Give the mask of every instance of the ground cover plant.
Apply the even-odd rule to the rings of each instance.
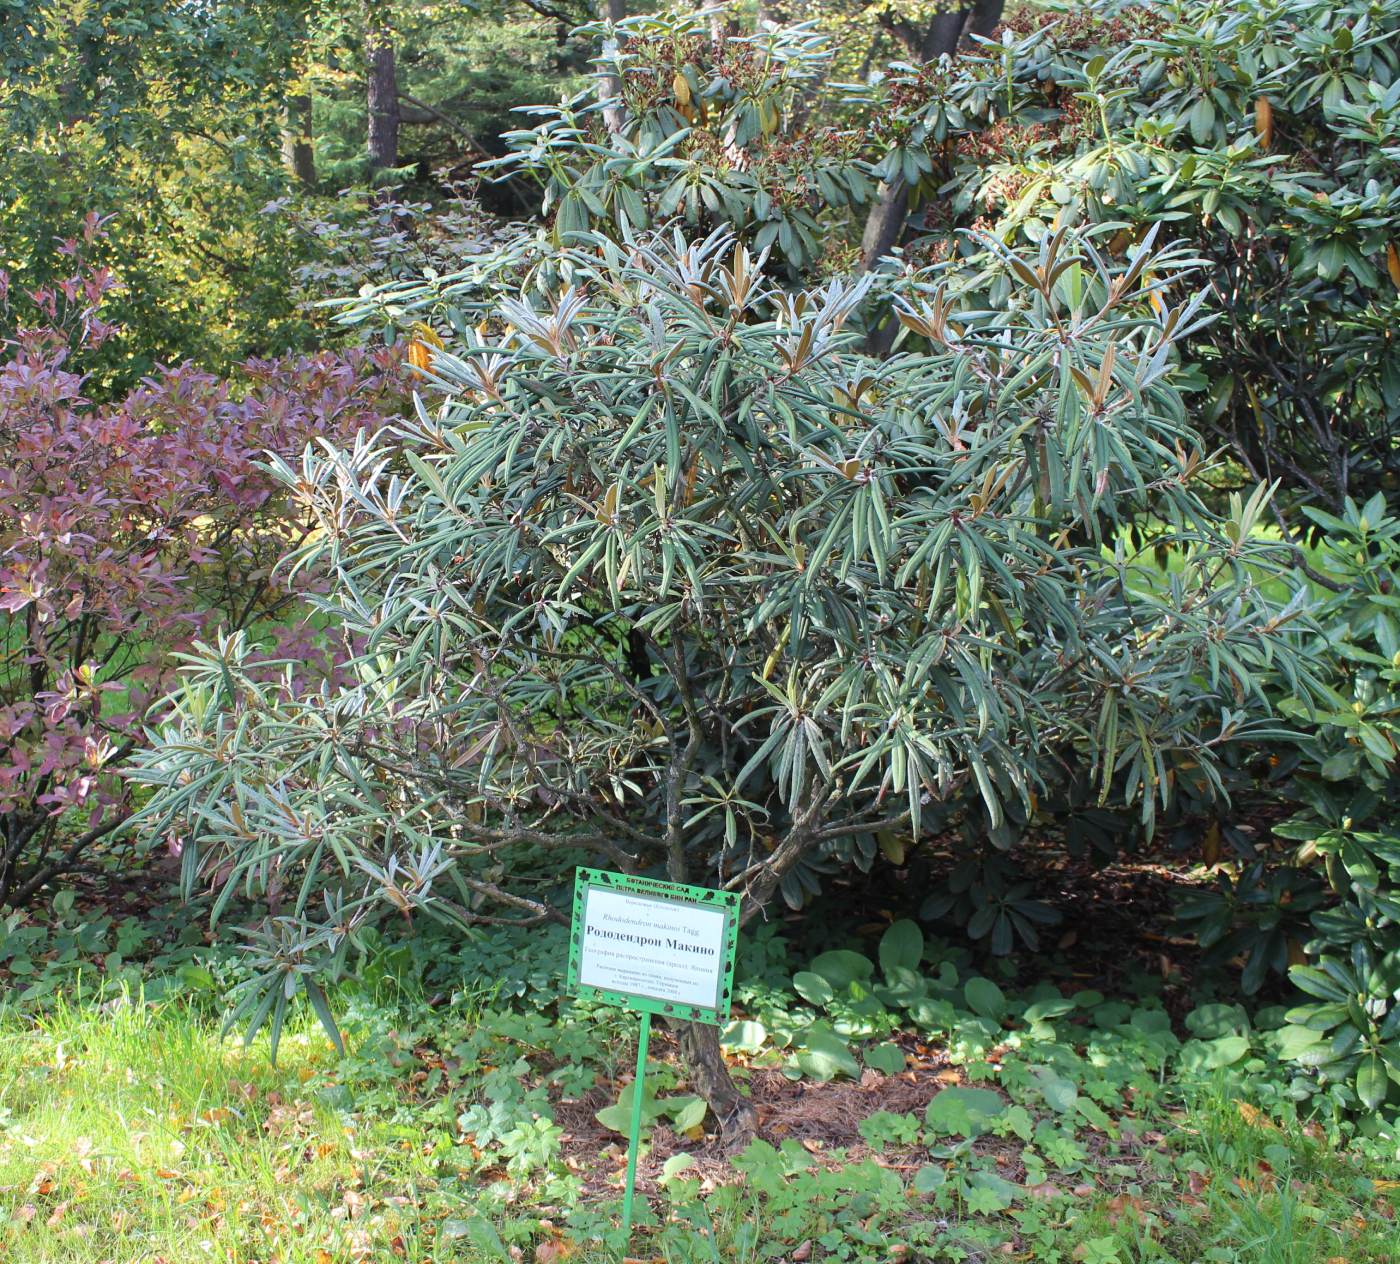
[[[1193,997],[1181,977],[1138,972],[1154,951],[1128,942],[1123,994],[1051,984],[1085,974],[1084,959],[1042,957],[1029,990],[900,920],[881,932],[820,937],[846,946],[807,957],[801,944],[768,932],[745,942],[737,1019],[724,1036],[730,1059],[761,1107],[760,1138],[734,1157],[684,1117],[683,1068],[664,1039],[650,1072],[657,1095],[642,1165],[643,1231],[632,1253],[668,1259],[964,1260],[1010,1254],[1052,1260],[1385,1261],[1390,1255],[1400,1171],[1395,1138],[1359,1139],[1342,1120],[1325,1127],[1298,1117],[1277,1057],[1279,1006],[1256,1009]],[[437,940],[373,953],[360,981],[337,995],[351,1054],[340,1058],[308,1009],[289,1019],[276,1066],[262,1037],[246,1048],[220,1039],[214,973],[247,970],[234,956],[202,944],[188,915],[158,920],[154,943],[132,943],[129,919],[108,925],[86,892],[44,925],[7,923],[0,970],[12,966],[16,938],[33,960],[0,1020],[0,1242],[15,1261],[217,1257],[263,1261],[613,1259],[624,1143],[610,1103],[627,1092],[631,1061],[616,1018],[563,1001],[552,986],[564,951],[563,934]],[[97,992],[45,1005],[45,974],[71,979],[76,968]],[[129,959],[110,960],[125,934]]]

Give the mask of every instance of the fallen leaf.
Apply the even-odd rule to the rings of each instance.
[[[1236,1099],[1236,1105],[1241,1118],[1247,1125],[1274,1131],[1278,1131],[1276,1125],[1258,1108],[1242,1100]]]
[[[809,1260],[812,1252],[812,1244],[810,1239],[803,1241],[791,1254],[790,1259],[796,1264],[804,1264],[805,1261]]]
[[[1106,1210],[1109,1223],[1115,1226],[1126,1217],[1136,1220],[1140,1220],[1144,1217],[1146,1208],[1143,1199],[1132,1195],[1118,1195],[1108,1201]]]

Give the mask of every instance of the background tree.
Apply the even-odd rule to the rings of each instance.
[[[365,32],[365,54],[367,65],[367,152],[371,171],[396,168],[399,163],[400,106],[396,63],[397,55],[393,33],[380,4],[372,2],[366,9]]]
[[[941,58],[953,56],[964,41],[972,37],[990,38],[1000,21],[1005,0],[979,0],[974,6],[941,8],[921,23],[893,15],[887,10],[881,13],[880,23],[900,40],[911,59],[921,63],[936,62]],[[881,182],[866,222],[862,240],[862,266],[868,270],[882,260],[898,242],[907,224],[910,201],[910,183],[901,171]]]
[[[0,106],[7,143],[0,147],[0,178],[8,191],[0,211],[0,261],[22,289],[45,285],[67,275],[53,245],[74,235],[89,210],[109,216],[102,258],[125,283],[111,314],[122,332],[104,348],[88,389],[127,386],[158,362],[176,362],[193,355],[213,367],[253,353],[272,354],[304,343],[310,327],[289,301],[289,280],[300,250],[282,222],[260,210],[288,189],[280,151],[297,60],[303,54],[303,6],[296,3],[210,3],[195,11],[173,0],[38,5],[8,1],[0,10],[7,37],[0,46]]]
[[[312,89],[309,77],[309,55],[311,51],[307,33],[305,13],[301,13],[294,34],[294,42],[300,53],[297,63],[297,77],[287,101],[287,122],[283,145],[284,158],[291,173],[305,190],[314,190],[317,184],[314,139],[314,121]]]

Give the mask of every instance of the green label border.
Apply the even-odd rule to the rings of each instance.
[[[572,995],[627,1009],[721,1026],[728,1022],[731,1008],[740,905],[739,894],[644,877],[580,867],[576,870],[566,987]],[[594,888],[694,906],[724,913],[725,921],[722,944],[723,960],[717,1006],[713,1007],[695,1006],[632,993],[610,991],[582,984],[579,980],[584,916],[588,891]]]

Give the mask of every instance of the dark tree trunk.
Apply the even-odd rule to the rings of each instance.
[[[400,118],[397,82],[395,48],[389,33],[382,28],[371,30],[367,36],[368,79],[367,84],[368,126],[368,157],[372,170],[397,167],[399,159],[398,150]]]
[[[313,104],[309,85],[306,79],[306,67],[312,52],[308,36],[306,11],[298,9],[294,20],[292,66],[296,75],[286,102],[286,119],[283,137],[283,158],[294,179],[305,188],[313,188],[317,183],[313,139]]]
[[[862,240],[862,271],[868,271],[895,248],[904,232],[909,214],[909,190],[901,175],[881,185],[867,220]],[[965,34],[989,35],[1001,19],[1005,0],[977,0],[971,7],[938,14],[933,19],[919,41],[919,52],[925,61],[955,53]],[[881,329],[873,330],[868,339],[868,347],[875,352],[886,351],[893,338],[894,324],[889,322]],[[913,44],[914,31],[909,23],[891,20],[886,26],[907,48]]]
[[[754,1136],[757,1125],[757,1114],[752,1102],[741,1094],[724,1063],[717,1028],[707,1024],[684,1022],[675,1027],[682,1059],[689,1072],[691,1088],[708,1103],[720,1126],[721,1137],[727,1148],[740,1149]]]
[[[975,0],[967,24],[966,33],[989,38],[1001,20],[1006,0]]]
[[[295,179],[304,187],[311,188],[316,185],[316,172],[313,139],[312,116],[312,99],[308,93],[300,93],[289,98],[287,127],[284,137],[283,148],[284,158]]]
[[[923,60],[932,61],[943,55],[952,55],[956,50],[966,27],[970,9],[955,9],[937,13],[931,20],[923,35],[921,50]]]
[[[868,270],[893,249],[903,229],[908,214],[909,190],[905,181],[899,176],[890,181],[881,182],[876,201],[867,219],[862,240],[862,270]]]

